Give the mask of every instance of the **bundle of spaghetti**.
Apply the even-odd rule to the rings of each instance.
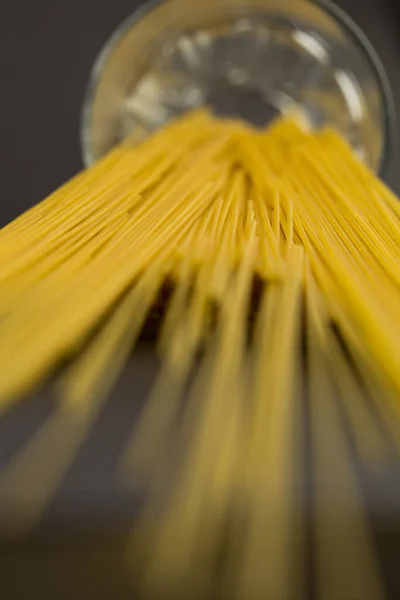
[[[196,143],[207,138],[210,131],[207,126],[209,120],[205,111],[191,115],[190,119],[174,124],[152,137],[151,143],[145,142],[139,148],[131,147],[129,140],[111,152],[88,171],[84,171],[63,186],[49,197],[19,217],[1,230],[0,243],[0,256],[9,259],[14,255],[22,254],[22,250],[37,242],[36,252],[50,250],[46,242],[56,244],[61,234],[70,235],[77,233],[72,227],[82,223],[85,216],[95,214],[108,205],[113,192],[120,193],[124,190],[121,184],[131,182],[138,187],[130,189],[139,197],[142,187],[150,187],[161,179],[185,154],[185,150],[196,147]],[[2,274],[2,282],[4,277],[15,270],[18,264],[10,266],[8,271]],[[25,257],[25,265],[29,264],[29,257]],[[171,142],[175,143],[172,149]],[[197,135],[192,133],[197,130]]]
[[[178,483],[169,502],[169,507],[154,535],[151,552],[146,565],[145,584],[148,591],[163,588],[166,597],[180,597],[192,590],[201,597],[209,591],[213,578],[226,513],[232,506],[234,492],[240,481],[240,449],[243,400],[241,394],[225,395],[226,387],[233,382],[235,389],[241,382],[247,331],[247,312],[251,289],[254,255],[256,248],[255,222],[245,231],[244,253],[237,270],[230,283],[228,300],[223,303],[219,322],[204,359],[206,369],[200,369],[185,408],[182,429],[187,448]],[[155,519],[153,506],[149,506],[147,519]],[[188,430],[191,431],[189,444],[187,438]]]
[[[322,201],[333,211],[338,199],[318,188],[320,203],[305,187],[300,171],[293,172],[304,156],[312,156],[314,137],[306,141],[303,136],[301,146],[288,148],[285,157],[291,160],[289,173],[281,178],[277,192],[272,194],[270,174],[260,173],[252,179],[250,198],[255,198],[263,219],[256,221],[260,232],[259,250],[272,231],[273,249],[269,256],[279,256],[281,261],[280,281],[264,287],[264,297],[257,326],[255,385],[250,394],[254,413],[248,422],[241,408],[241,424],[234,443],[229,446],[229,464],[235,467],[225,484],[225,516],[241,488],[245,498],[246,527],[240,527],[238,537],[233,533],[227,553],[223,582],[228,583],[231,595],[247,598],[291,598],[302,594],[301,578],[302,534],[297,517],[299,489],[295,474],[298,443],[295,433],[296,409],[294,402],[298,372],[302,277],[301,242],[309,257],[316,280],[332,274],[325,267],[325,254],[317,252],[310,240],[317,233],[310,219],[300,220],[299,213],[303,203],[313,214]],[[322,285],[319,293],[324,304],[324,332],[320,333],[319,316],[314,318],[314,301],[311,294],[311,339],[312,357],[307,375],[312,401],[313,456],[317,459],[314,492],[318,570],[318,598],[354,596],[380,598],[383,593],[357,483],[338,412],[335,378],[340,375],[339,387],[344,408],[363,460],[366,464],[387,459],[387,449],[369,411],[358,380],[330,328],[332,322],[337,325],[351,348],[353,340],[347,336],[330,297]],[[243,394],[243,385],[232,383],[229,398],[233,406],[225,412],[226,426],[217,431],[222,445],[212,456],[213,438],[201,420],[198,426],[202,443],[198,461],[179,482],[177,495],[160,521],[147,514],[143,523],[158,522],[149,557],[148,583],[157,596],[186,597],[189,585],[201,590],[200,598],[207,594],[212,565],[226,531],[226,522],[217,527],[210,517],[211,511],[208,502],[214,469],[223,455],[223,438],[229,433],[238,413],[237,398]],[[337,495],[330,491],[326,495],[321,477],[333,446],[338,479],[342,492],[331,524],[325,526],[322,515],[327,503],[336,501]],[[335,526],[355,556],[350,582],[345,571],[347,562],[341,555],[341,545],[335,544]],[[354,263],[368,282],[370,274],[359,246],[354,245],[348,266]],[[217,396],[207,393],[207,384],[203,381],[197,403],[210,403],[209,411],[218,406]],[[376,254],[376,276],[385,277],[387,272],[382,263],[383,254]],[[326,223],[326,228],[342,232],[342,221],[338,218]],[[254,264],[254,272],[265,273],[260,252]],[[248,175],[257,164],[248,162],[243,165]],[[184,519],[186,502],[193,511]],[[152,432],[151,415],[147,423],[147,435]],[[318,407],[326,390],[327,399],[323,407]],[[229,303],[221,297],[221,313]],[[326,175],[324,182],[329,192],[330,180]],[[341,254],[336,254],[337,264],[341,266]],[[366,332],[358,328],[359,340]],[[332,430],[328,436],[326,430],[332,421]],[[259,150],[256,145],[252,148],[254,157]],[[336,249],[332,244],[328,249],[333,255]],[[351,230],[351,213],[346,213]],[[389,288],[392,294],[398,294],[394,286]],[[203,474],[202,460],[208,466]],[[336,292],[335,302],[341,298]]]
[[[184,158],[165,174],[159,185],[154,186],[154,175],[144,171],[144,183],[138,190],[134,178],[126,182],[124,194],[128,196],[127,205],[120,189],[115,192],[115,203],[121,202],[119,219],[99,224],[100,231],[92,230],[92,225],[83,219],[81,225],[83,229],[87,226],[87,239],[72,248],[70,257],[64,254],[66,237],[59,241],[54,232],[32,247],[32,251],[16,257],[17,265],[11,261],[2,271],[1,279],[12,287],[4,287],[3,303],[4,317],[0,325],[3,342],[0,354],[6,361],[2,363],[1,384],[1,398],[7,398],[20,394],[41,378],[61,356],[81,343],[99,320],[130,284],[134,282],[160,253],[175,250],[195,221],[226,185],[228,171],[224,168],[223,155],[234,141],[239,126],[233,125],[216,126],[204,141],[204,127],[197,129],[199,137],[203,141],[197,149],[196,118],[194,117],[190,159]],[[16,347],[20,348],[19,364],[7,364],[6,358]],[[87,204],[96,205],[97,198],[96,189],[92,185]],[[39,270],[28,271],[25,280],[21,273],[21,260],[25,270],[32,266],[33,259]],[[119,186],[119,171],[110,177],[113,184]],[[171,134],[169,138],[171,146],[181,139]],[[55,244],[61,244],[60,256],[57,255]],[[201,171],[205,181],[194,176]],[[108,206],[114,220],[113,205]],[[144,169],[150,169],[151,165],[146,162]],[[102,181],[99,191],[105,186]],[[134,164],[130,158],[131,170]],[[52,262],[49,268],[47,258]]]
[[[192,247],[188,249],[188,256],[192,255],[198,264],[194,278],[186,259],[183,263],[182,276],[160,334],[159,347],[164,360],[162,370],[146,406],[146,410],[137,425],[124,461],[124,472],[136,477],[145,472],[150,480],[153,475],[153,470],[165,450],[178,412],[183,391],[205,334],[209,328],[210,310],[212,305],[222,305],[229,281],[238,259],[243,251],[243,243],[253,223],[258,227],[258,247],[255,256],[254,272],[260,272],[261,277],[271,280],[281,277],[282,271],[277,238],[273,231],[263,198],[257,198],[258,202],[253,202],[252,196],[257,197],[257,190],[249,186],[243,163],[239,163],[244,135],[242,135],[239,156],[232,155],[232,175],[226,191],[225,202],[217,202],[205,216],[196,233],[191,239]],[[281,128],[286,132],[295,125],[291,121]],[[189,281],[192,283],[192,291],[188,298]]]
[[[242,171],[235,171],[227,190],[226,207],[221,203],[216,203],[217,214],[210,221],[207,214],[201,224],[188,255],[195,257],[199,262],[194,276],[188,270],[188,258],[182,263],[184,274],[173,298],[160,333],[159,344],[160,353],[164,362],[161,372],[142,418],[136,427],[130,448],[125,457],[125,468],[132,469],[135,464],[135,474],[138,474],[138,461],[147,470],[150,477],[149,463],[156,463],[164,445],[169,437],[179,406],[179,401],[200,348],[212,324],[212,309],[220,304],[227,293],[237,260],[238,245],[248,236],[255,217],[250,202],[248,213],[243,221],[243,233],[238,226],[241,211],[245,205],[245,179]]]
[[[352,350],[374,374],[384,389],[393,390],[398,397],[400,392],[399,361],[400,310],[398,280],[400,273],[398,262],[399,252],[398,239],[399,223],[397,214],[391,209],[392,198],[388,193],[374,196],[374,203],[366,201],[358,194],[353,181],[340,176],[350,161],[358,164],[349,149],[339,155],[329,150],[336,141],[336,135],[328,131],[312,138],[308,150],[300,153],[293,164],[288,178],[293,190],[292,197],[299,224],[298,235],[309,250],[316,277],[329,303],[330,317],[339,328]],[[381,190],[381,184],[374,187]],[[372,186],[370,194],[375,193]]]
[[[360,488],[352,465],[346,434],[349,430],[363,468],[385,464],[391,457],[384,433],[397,437],[400,401],[399,206],[390,191],[363,165],[337,133],[329,129],[314,133],[295,117],[280,119],[262,132],[235,121],[219,120],[206,111],[198,111],[173,123],[133,148],[129,139],[98,163],[0,231],[0,398],[2,410],[46,380],[65,358],[69,361],[56,379],[60,400],[53,414],[0,475],[0,495],[12,506],[25,496],[24,518],[17,523],[20,533],[35,525],[105,403],[167,282],[171,292],[160,325],[155,348],[162,366],[121,458],[118,472],[124,485],[140,481],[150,495],[136,526],[129,546],[132,562],[143,561],[143,586],[150,598],[206,597],[215,586],[225,597],[253,600],[287,600],[303,596],[305,535],[299,518],[304,470],[302,398],[308,396],[312,476],[313,520],[319,597],[381,598],[380,580],[364,516]],[[345,517],[332,519],[354,559],[350,582],[333,530],[322,518],[324,506],[333,504],[336,480],[324,489],[324,468],[330,460],[343,488],[338,507]],[[9,522],[0,509],[0,526]]]

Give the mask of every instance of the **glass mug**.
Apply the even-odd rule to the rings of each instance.
[[[361,30],[344,12],[331,2],[304,0],[157,0],[146,4],[123,23],[106,44],[96,61],[91,74],[82,112],[81,139],[83,159],[86,167],[102,156],[132,131],[136,131],[138,139],[186,111],[207,104],[217,113],[247,119],[263,127],[278,114],[299,111],[314,128],[331,124],[342,133],[362,159],[377,172],[382,174],[393,147],[394,105],[390,88],[385,72],[373,48]]]

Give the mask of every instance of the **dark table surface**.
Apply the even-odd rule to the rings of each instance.
[[[0,10],[0,170],[1,179],[0,226],[41,199],[81,168],[79,136],[79,117],[89,71],[99,50],[110,34],[140,3],[136,0],[117,0],[102,2],[95,0],[35,0],[11,3],[3,0]],[[59,547],[52,542],[43,545],[9,550],[0,545],[0,576],[5,583],[0,586],[0,599],[12,600],[27,597],[28,589],[42,599],[97,598],[124,598],[130,595],[130,588],[122,568],[122,559],[118,554],[118,540]],[[125,375],[116,394],[117,401],[106,409],[85,449],[81,467],[70,471],[58,508],[75,517],[75,512],[71,510],[71,497],[77,499],[81,506],[80,518],[87,524],[102,518],[104,509],[119,522],[134,501],[130,495],[116,497],[111,485],[113,466],[133,424],[132,396],[143,396],[154,372],[152,358],[143,352]],[[398,71],[400,52],[400,27],[389,5],[380,0],[340,0],[340,4],[362,27],[379,53],[388,73],[397,105],[400,105],[400,75]],[[45,397],[38,398],[38,408],[22,407],[0,423],[0,468],[20,442],[30,434],[49,411]],[[400,194],[400,146],[386,173],[387,182]],[[393,550],[394,536],[387,536],[384,548],[386,567],[396,571]],[[400,588],[396,590],[394,598],[400,597]],[[96,508],[95,501],[102,504],[101,510]],[[392,502],[399,505],[397,495]]]

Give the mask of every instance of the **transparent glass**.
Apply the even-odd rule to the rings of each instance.
[[[208,105],[220,114],[241,117],[261,126],[266,125],[274,116],[298,109],[314,128],[329,124],[334,125],[348,140],[356,151],[373,169],[382,173],[393,144],[394,116],[392,96],[384,70],[367,38],[342,10],[329,2],[313,2],[309,0],[166,0],[146,4],[119,27],[101,52],[92,71],[83,109],[81,135],[84,163],[89,166],[135,129],[139,137],[159,127],[172,118],[201,105]]]

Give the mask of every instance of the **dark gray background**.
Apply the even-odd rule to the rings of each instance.
[[[0,0],[0,226],[41,199],[81,168],[79,137],[80,110],[90,69],[101,46],[115,29],[140,3],[136,0],[28,0],[24,2]],[[91,598],[102,599],[131,597],[130,586],[126,578],[119,541],[70,542],[50,541],[13,549],[0,545],[0,600],[32,598],[50,599]],[[147,355],[142,353],[125,375],[116,394],[117,401],[103,415],[84,452],[79,469],[72,469],[60,509],[69,512],[72,496],[78,501],[86,524],[89,516],[96,522],[113,513],[117,521],[133,498],[127,496],[124,503],[110,489],[114,460],[130,431],[135,414],[132,410],[132,394],[143,396],[152,374]],[[397,103],[400,103],[400,75],[398,71],[400,52],[400,23],[389,3],[382,0],[341,0],[337,3],[348,12],[365,31],[380,55],[388,73]],[[33,431],[49,409],[42,397],[38,409],[28,406],[7,417],[0,425],[0,463]],[[395,574],[398,536],[389,529],[383,531],[382,555],[386,569]],[[387,172],[387,180],[400,194],[400,152],[396,153]],[[394,598],[400,598],[400,591],[393,578]],[[94,499],[103,504],[101,511]]]

